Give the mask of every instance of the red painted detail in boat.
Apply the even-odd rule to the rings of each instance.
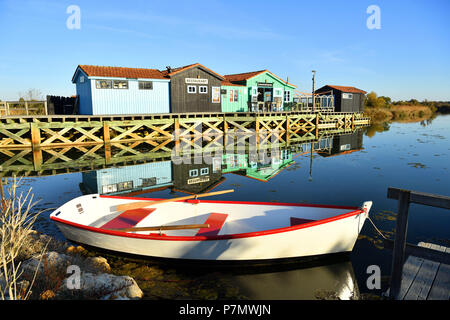
[[[105,229],[129,228],[133,227],[142,220],[157,209],[153,208],[138,208],[140,209],[127,210],[122,213],[113,219],[101,226],[100,228]]]
[[[292,226],[299,225],[307,223],[314,221],[315,221],[315,220],[299,218],[295,217],[290,217],[290,225]]]
[[[150,235],[129,233],[120,231],[108,230],[98,228],[79,224],[50,215],[50,219],[63,224],[84,230],[99,233],[127,238],[136,238],[152,240],[184,241],[194,241],[217,240],[223,240],[243,238],[261,236],[286,232],[288,232],[320,225],[347,218],[359,215],[360,214],[364,214],[364,211],[359,209],[325,219],[317,220],[299,225],[267,230],[252,232],[233,234],[210,236],[168,236]]]
[[[309,204],[289,203],[267,202],[262,202],[240,201],[233,201],[211,200],[201,200],[195,199],[197,200],[179,200],[174,202],[201,203],[211,203],[234,204],[257,205],[264,205],[287,206],[310,207],[325,208],[344,209],[355,210],[359,210],[359,208],[354,206],[325,205],[317,204]],[[129,200],[139,200],[150,201],[167,200],[160,198],[142,198],[128,197],[105,195],[99,195],[99,197],[104,198],[122,199]]]
[[[225,221],[228,216],[228,214],[218,213],[211,213],[208,218],[204,223],[205,224],[209,224],[209,228],[202,228],[197,232],[196,236],[214,236],[218,235],[219,232],[225,222]]]

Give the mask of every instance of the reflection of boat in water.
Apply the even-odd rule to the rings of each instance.
[[[347,260],[299,269],[284,271],[278,271],[263,273],[239,275],[234,276],[234,280],[240,288],[242,294],[256,300],[308,300],[328,298],[337,298],[343,300],[351,299],[359,296],[359,290],[351,261]]]
[[[258,202],[217,201],[174,199],[156,199],[107,196],[95,194],[75,198],[54,211],[50,217],[58,226],[67,239],[80,243],[109,250],[145,256],[178,259],[220,261],[257,261],[316,256],[351,251],[368,214],[372,203],[366,201],[360,208],[339,206]]]

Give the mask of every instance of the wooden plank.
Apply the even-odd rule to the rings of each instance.
[[[410,255],[439,262],[441,263],[450,264],[450,254],[440,251],[442,250],[437,250],[430,248],[414,245],[406,242],[405,249],[405,255]],[[394,245],[394,241],[389,239],[384,239],[384,248],[389,249],[393,249]]]
[[[397,199],[402,191],[410,191],[410,202],[430,206],[443,208],[450,209],[450,196],[438,195],[432,194],[414,191],[405,190],[397,188],[389,187],[388,189],[388,193],[387,197],[393,199]]]
[[[450,265],[448,264],[441,263],[438,270],[432,287],[428,296],[428,300],[450,300]],[[450,248],[440,248],[448,254],[450,254]]]
[[[413,282],[405,296],[403,300],[425,300],[427,297],[430,290],[438,269],[440,263],[425,259],[424,259],[419,269]],[[431,244],[425,243],[420,243],[419,245],[429,248],[431,247]]]
[[[107,121],[106,120],[103,124],[103,138],[104,144],[109,144],[110,142],[110,137],[109,122]]]
[[[409,256],[403,267],[403,270],[401,286],[398,294],[397,297],[398,300],[403,300],[405,296],[409,290],[414,281],[415,278],[422,264],[424,259],[419,257]]]

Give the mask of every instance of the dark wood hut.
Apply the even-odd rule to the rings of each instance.
[[[198,63],[178,68],[165,67],[168,68],[162,72],[170,81],[170,108],[172,113],[201,112],[221,112],[221,84],[224,79],[222,76]]]
[[[364,101],[366,92],[360,89],[354,87],[346,86],[329,85],[325,85],[319,89],[315,90],[315,94],[330,94],[334,96],[335,112],[364,112]]]

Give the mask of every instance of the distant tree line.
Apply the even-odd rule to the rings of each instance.
[[[374,92],[372,91],[366,95],[365,102],[365,106],[378,109],[381,108],[385,108],[389,109],[393,106],[424,106],[430,108],[432,112],[437,113],[450,113],[450,101],[429,101],[427,100],[419,101],[415,99],[394,101],[392,101],[390,97],[384,96],[379,96]]]

